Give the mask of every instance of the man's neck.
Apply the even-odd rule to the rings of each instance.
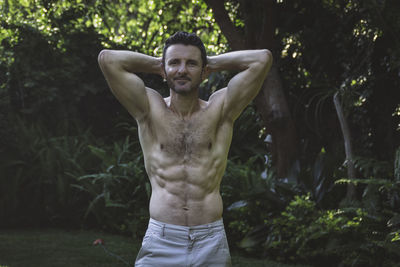
[[[200,108],[199,99],[196,91],[190,94],[186,95],[179,94],[171,90],[170,91],[170,101],[169,105],[170,109],[183,119],[188,118]]]

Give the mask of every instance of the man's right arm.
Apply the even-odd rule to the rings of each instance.
[[[146,87],[145,87],[144,82],[134,73],[141,72],[159,74],[161,75],[161,59],[142,54],[135,52],[128,51],[102,50],[97,58],[101,69],[113,94],[135,119],[139,120],[148,114],[149,110],[149,101]]]

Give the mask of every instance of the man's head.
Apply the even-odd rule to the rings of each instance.
[[[170,89],[179,94],[184,95],[192,94],[196,92],[200,84],[205,77],[207,72],[206,70],[207,58],[204,46],[200,38],[195,35],[184,32],[178,32],[167,39],[163,53],[162,61],[164,73],[164,77],[169,85]]]
[[[202,67],[204,67],[207,63],[207,56],[205,48],[203,43],[199,37],[195,34],[193,33],[189,33],[182,31],[178,31],[173,35],[168,38],[165,43],[163,50],[162,62],[165,66],[165,56],[168,48],[172,45],[176,44],[191,45],[195,46],[199,49],[201,53],[202,63]]]

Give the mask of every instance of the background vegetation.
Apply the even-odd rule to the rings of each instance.
[[[115,1],[93,0],[58,1],[0,0],[0,227],[29,227],[99,228],[140,239],[144,232],[148,218],[147,204],[151,189],[145,173],[135,122],[110,93],[97,65],[97,55],[102,48],[127,49],[160,56],[165,38],[178,30],[195,31],[203,40],[210,54],[222,53],[233,49],[268,48],[274,53],[274,68],[255,103],[248,108],[237,121],[227,169],[221,188],[225,206],[224,217],[232,250],[285,262],[332,266],[394,266],[400,260],[400,77],[400,2],[395,0],[251,1],[214,1],[210,0],[150,1],[137,0]],[[220,73],[212,76],[202,84],[200,95],[204,99],[226,83],[232,73]],[[158,76],[141,75],[147,85],[158,89],[164,96],[169,92]]]

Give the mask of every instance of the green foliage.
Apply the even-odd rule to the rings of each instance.
[[[337,155],[342,151],[337,152],[333,151],[326,152],[324,146],[314,158],[309,155],[305,158],[300,159],[300,170],[297,176],[298,185],[304,193],[310,191],[312,199],[314,199],[319,207],[328,208],[334,207],[338,201],[342,198],[344,191],[339,188],[334,186],[337,179],[344,176],[344,171],[341,167],[342,155]],[[309,148],[302,148],[305,150]]]
[[[382,213],[382,209],[387,211],[392,216],[396,216],[396,211],[400,206],[400,197],[399,193],[400,189],[400,183],[394,174],[398,166],[394,166],[393,171],[388,162],[384,162],[371,159],[362,159],[358,158],[356,161],[356,165],[365,178],[353,179],[354,180],[344,179],[340,179],[336,181],[337,185],[342,183],[347,184],[351,183],[359,187],[362,192],[362,199],[361,204],[372,214]],[[396,152],[394,163],[398,162],[400,153]],[[399,151],[398,147],[397,151]]]
[[[89,130],[84,131],[77,129],[78,135],[72,135],[54,136],[40,124],[34,124],[15,116],[12,130],[14,137],[6,148],[9,156],[2,158],[0,183],[1,187],[1,225],[59,225],[67,227],[90,226],[99,226],[117,232],[136,234],[142,234],[148,219],[148,213],[147,204],[149,199],[150,187],[144,168],[139,144],[137,140],[133,142],[127,137],[125,142],[115,142],[110,146],[93,136]]]
[[[290,202],[284,211],[270,222],[270,228],[265,245],[267,252],[273,254],[278,259],[282,260],[288,258],[293,261],[315,260],[318,255],[329,255],[333,251],[326,251],[327,248],[321,244],[328,244],[329,237],[337,236],[341,235],[346,236],[351,240],[351,233],[359,224],[360,216],[360,210],[352,219],[347,216],[343,216],[343,212],[339,211],[327,211],[320,214],[315,208],[315,203],[310,200],[310,195],[304,196],[295,196],[294,200]],[[332,265],[335,266],[337,262]]]
[[[0,56],[0,62],[6,70],[3,88],[9,92],[11,109],[37,116],[39,115],[49,120],[63,116],[72,117],[78,117],[79,105],[70,105],[74,102],[79,103],[85,95],[97,94],[105,89],[100,80],[101,76],[100,71],[92,67],[95,63],[93,61],[101,47],[99,36],[91,29],[82,29],[71,27],[79,13],[72,17],[58,18],[56,12],[46,12],[46,8],[38,4],[24,8],[16,4],[17,1],[6,1],[9,5],[1,23],[5,30],[0,38],[2,45],[6,48]]]
[[[400,245],[390,238],[392,234],[382,227],[380,220],[370,216],[366,210],[359,208],[351,208],[320,211],[315,209],[315,203],[307,196],[296,196],[281,214],[268,223],[269,231],[264,245],[267,253],[279,260],[287,260],[312,264],[317,267],[323,264],[327,266],[387,266],[395,263],[400,255],[398,251]]]
[[[335,187],[349,183],[355,184],[358,190],[362,192],[360,201],[349,203],[340,208],[324,208],[317,201],[319,194],[309,193],[302,195],[296,195],[296,187],[299,193],[302,187],[293,186],[291,192],[286,195],[288,200],[284,208],[278,206],[266,207],[263,200],[258,207],[250,205],[251,201],[243,202],[241,206],[233,211],[243,216],[237,216],[234,223],[229,226],[236,226],[243,234],[248,231],[238,245],[252,253],[264,253],[281,261],[301,262],[318,266],[322,265],[331,266],[391,266],[400,259],[400,247],[399,238],[400,216],[398,212],[400,185],[396,179],[392,179],[394,173],[387,167],[391,164],[371,159],[359,159],[357,165],[370,178],[356,179],[340,179],[336,181]],[[269,184],[270,188],[282,198],[282,192]],[[375,177],[378,173],[387,177],[386,179]],[[330,206],[339,206],[339,198]],[[253,218],[259,222],[263,219],[263,225],[254,223]],[[262,184],[256,184],[255,187],[260,190]],[[263,198],[257,195],[257,201]]]
[[[228,164],[221,188],[221,192],[227,212],[225,214],[225,220],[231,233],[230,237],[232,241],[237,241],[242,235],[250,230],[252,225],[256,224],[262,215],[261,212],[255,217],[256,214],[252,214],[254,209],[259,210],[261,204],[266,204],[259,200],[253,202],[258,196],[263,195],[266,187],[265,181],[261,179],[260,172],[256,165],[254,163],[255,158],[253,157],[243,164],[233,162],[232,160],[228,160]]]
[[[260,133],[262,133],[262,125],[261,120],[259,116],[252,105],[251,105],[245,109],[237,120],[235,121],[231,146],[230,149],[230,158],[238,157],[240,162],[244,162],[248,160],[253,157],[257,158],[257,162],[261,167],[265,160],[264,155],[266,152],[266,144],[264,141],[265,135]]]
[[[71,180],[66,173],[71,172],[83,174],[86,168],[90,168],[95,162],[87,155],[87,146],[91,138],[90,132],[79,130],[81,134],[57,136],[51,135],[49,130],[45,129],[42,124],[33,124],[19,117],[14,117],[11,131],[14,136],[3,148],[6,153],[2,154],[0,169],[2,174],[0,178],[2,222],[3,226],[11,223],[18,224],[31,224],[35,225],[41,223],[67,224],[76,225],[79,217],[73,214],[80,211],[75,209],[81,199],[70,187]]]
[[[354,148],[357,155],[387,161],[391,161],[394,150],[398,145],[398,130],[395,129],[399,122],[399,116],[394,113],[398,105],[399,92],[398,88],[399,44],[398,36],[400,31],[398,19],[399,2],[391,0],[387,1],[332,1],[283,1],[276,6],[282,13],[277,22],[277,29],[280,46],[278,52],[284,86],[287,90],[290,104],[300,137],[308,145],[307,156],[317,153],[324,147],[330,154],[343,145],[332,101],[332,97],[335,92],[340,92],[354,139]]]
[[[202,39],[210,53],[216,53],[226,50],[224,44],[226,42],[214,20],[212,12],[203,1],[186,0],[177,2],[156,0],[152,1],[133,1],[133,0],[116,3],[107,2],[107,8],[103,8],[104,2],[99,0],[94,3],[95,9],[94,16],[92,22],[100,33],[108,37],[109,41],[106,41],[102,44],[109,47],[119,44],[134,50],[138,49],[142,52],[152,55],[161,56],[163,43],[168,36],[179,30],[197,33]]]
[[[392,177],[393,175],[392,166],[386,161],[380,161],[376,159],[372,158],[359,157],[355,157],[354,160],[355,167],[359,170],[363,177],[367,178],[368,177],[382,177],[387,176]]]
[[[124,233],[128,233],[141,236],[148,221],[148,202],[150,197],[151,191],[150,185],[144,167],[143,160],[140,149],[137,142],[131,142],[128,136],[122,144],[115,142],[113,146],[104,148],[89,146],[90,151],[101,160],[99,172],[91,174],[75,177],[76,181],[71,185],[87,195],[90,202],[88,205],[83,220],[87,220],[90,215],[94,216],[97,225],[100,225],[109,230]]]
[[[228,226],[227,230],[232,247],[237,247],[244,248],[250,251],[259,251],[257,247],[265,237],[266,231],[263,223],[269,220],[280,213],[292,198],[294,194],[299,193],[299,188],[293,183],[286,181],[276,181],[273,170],[268,170],[268,173],[263,173],[265,165],[257,163],[258,158],[256,156],[243,163],[237,161],[229,160],[225,175],[221,187],[221,193],[224,200],[225,209],[224,220]],[[250,235],[251,238],[242,238],[246,235]]]

